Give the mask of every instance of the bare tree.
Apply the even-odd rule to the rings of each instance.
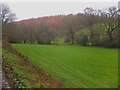
[[[13,13],[11,11],[8,5],[3,3],[1,3],[0,6],[0,15],[2,19],[2,23],[8,23],[12,22],[16,19],[16,15]]]
[[[106,32],[108,35],[110,40],[112,41],[113,40],[112,33],[115,31],[117,31],[119,26],[120,26],[118,22],[118,18],[119,14],[118,16],[119,9],[118,11],[116,7],[110,7],[106,13],[106,20],[105,24],[107,32],[106,30]]]
[[[84,9],[84,13],[90,15],[95,15],[97,11],[94,9],[90,7],[88,7]]]

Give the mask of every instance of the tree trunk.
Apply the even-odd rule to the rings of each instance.
[[[73,46],[74,42],[74,36],[70,37],[72,38],[72,43],[71,43]]]
[[[112,41],[113,40],[112,33],[110,32],[107,34],[109,35],[109,39]]]

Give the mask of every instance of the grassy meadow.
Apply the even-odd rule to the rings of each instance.
[[[29,58],[33,63],[34,64],[45,70],[51,75],[64,81],[65,87],[71,87],[90,88],[112,88],[118,87],[118,51],[117,49],[113,49],[94,47],[86,47],[70,45],[40,45],[22,44],[12,44],[13,47],[20,52],[26,56],[30,57]]]

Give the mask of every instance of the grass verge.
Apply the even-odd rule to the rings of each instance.
[[[3,54],[3,68],[10,83],[11,83],[12,87],[19,88],[58,88],[63,87],[63,82],[60,80],[58,80],[54,78],[45,71],[44,70],[39,68],[30,62],[27,57],[23,55],[15,50],[9,45],[5,46],[4,45]]]

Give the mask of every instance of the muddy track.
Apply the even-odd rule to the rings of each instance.
[[[10,84],[9,83],[3,70],[1,71],[2,73],[2,88],[10,88]]]

